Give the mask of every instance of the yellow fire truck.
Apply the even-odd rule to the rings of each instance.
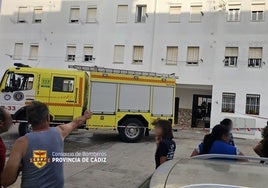
[[[70,65],[69,68],[78,70],[58,70],[38,68],[32,68],[23,64],[15,64],[15,68],[9,68],[5,73],[1,81],[0,89],[0,98],[1,106],[8,110],[12,115],[14,120],[20,122],[18,130],[21,136],[30,131],[31,127],[26,121],[26,112],[27,104],[34,100],[46,103],[49,107],[52,123],[68,122],[79,116],[87,109],[93,112],[94,116],[85,124],[85,129],[96,128],[107,128],[117,130],[124,141],[129,142],[135,142],[142,138],[143,134],[148,134],[149,130],[153,128],[151,123],[158,118],[166,119],[173,122],[174,118],[174,104],[176,85],[176,78],[174,74],[161,74],[148,72],[113,69],[87,66]]]

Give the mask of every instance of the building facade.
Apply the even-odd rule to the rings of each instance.
[[[268,0],[109,0],[56,0],[52,1],[44,0],[2,0],[0,23],[0,42],[1,76],[7,67],[13,66],[13,63],[23,63],[35,67],[51,67],[61,69],[67,69],[70,64],[107,67],[112,68],[150,71],[168,73],[176,73],[179,77],[177,83],[176,106],[175,110],[179,125],[186,127],[212,127],[225,117],[233,119],[235,127],[244,128],[265,127],[268,116],[268,90],[265,79],[268,68],[268,20]],[[260,138],[260,131],[237,131],[236,136],[250,138]]]

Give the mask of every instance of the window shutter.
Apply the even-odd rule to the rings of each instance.
[[[78,8],[71,8],[71,13],[70,17],[71,15],[71,20],[79,20],[80,14],[80,9]]]
[[[169,18],[169,22],[179,22],[180,18],[181,10],[181,6],[170,6]]]
[[[197,5],[195,6],[191,6],[191,21],[201,21],[201,16],[202,6],[201,5]]]
[[[84,49],[84,55],[92,55],[93,53],[93,47],[87,46],[85,46]]]
[[[239,3],[237,4],[229,4],[228,7],[230,9],[240,9],[241,8],[241,4]]]
[[[76,47],[74,46],[68,46],[67,49],[67,55],[75,55],[76,53]]]
[[[252,59],[261,59],[262,57],[262,48],[258,47],[251,47],[253,48],[249,48],[249,58]]]
[[[198,62],[199,58],[199,47],[188,47],[188,53],[187,62]]]
[[[31,45],[30,48],[30,52],[29,59],[37,59],[38,57],[38,50],[39,46],[37,45]]]
[[[34,19],[37,20],[41,20],[42,18],[42,11],[43,13],[42,8],[35,8],[34,11]]]
[[[124,61],[124,45],[118,45],[114,46],[114,60],[112,60],[116,63],[123,63]]]
[[[23,50],[23,43],[17,43],[15,44],[14,53],[14,59],[21,59],[22,58]]]
[[[225,56],[228,57],[238,57],[238,48],[236,47],[227,47],[225,52]]]
[[[128,21],[128,5],[118,5],[117,16],[117,22],[119,22],[123,23]]]
[[[25,22],[26,21],[27,7],[19,7],[18,17],[18,21],[21,22]]]
[[[166,58],[167,64],[177,64],[178,58],[178,47],[167,47],[167,56]]]
[[[143,46],[134,46],[133,59],[135,64],[136,63],[142,63],[143,59]]]
[[[96,22],[97,8],[88,8],[88,10],[87,15],[88,13],[87,18],[87,22]]]
[[[253,11],[264,11],[265,9],[265,4],[263,3],[259,4],[252,4],[251,9]]]

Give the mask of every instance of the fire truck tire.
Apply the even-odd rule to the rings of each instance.
[[[143,125],[141,121],[135,118],[130,118],[126,120],[125,120],[123,124],[123,126],[127,126],[125,127],[120,127],[118,128],[119,134],[121,138],[124,142],[133,143],[138,141],[142,138],[144,134],[144,130]]]
[[[20,123],[18,129],[19,135],[22,136],[23,136],[27,133],[31,132],[32,131],[32,127],[31,124],[27,123]]]

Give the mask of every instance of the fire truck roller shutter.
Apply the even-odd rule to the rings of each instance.
[[[119,107],[119,111],[139,112],[149,112],[150,108],[150,86],[137,85],[125,84],[121,84],[120,88]]]
[[[90,109],[93,113],[98,114],[115,114],[116,106],[117,85],[117,84],[112,83],[92,82],[91,87],[90,107]]]
[[[166,116],[171,117],[173,114],[173,110],[174,92],[174,88],[172,87],[153,87],[153,94],[152,115],[155,116]]]

